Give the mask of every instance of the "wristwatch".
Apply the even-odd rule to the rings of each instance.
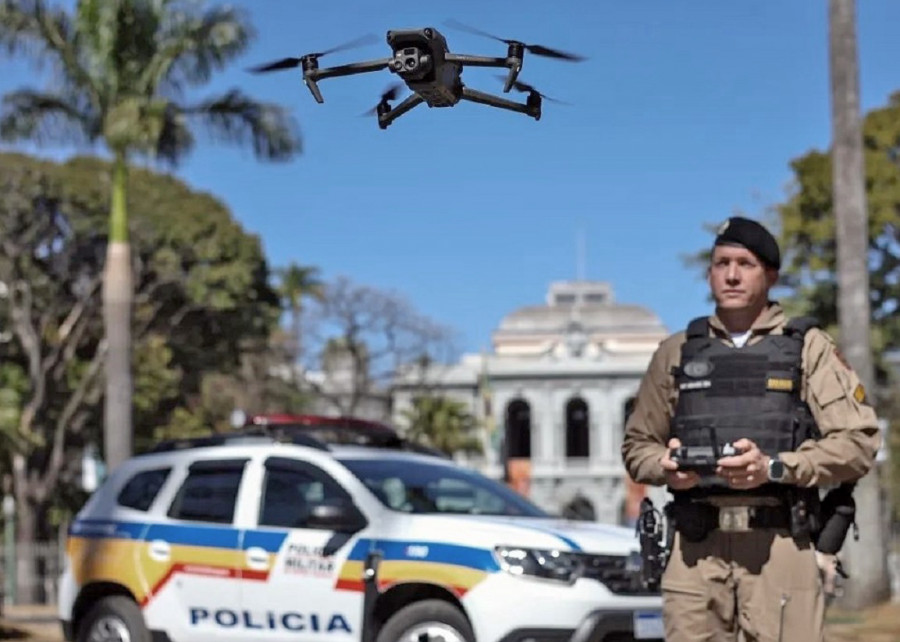
[[[770,481],[778,483],[782,482],[784,480],[786,471],[783,461],[777,456],[769,458],[767,476]]]

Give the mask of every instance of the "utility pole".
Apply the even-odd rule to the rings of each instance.
[[[833,183],[833,208],[835,219],[837,261],[837,305],[841,348],[847,360],[859,376],[867,392],[870,403],[874,401],[875,387],[870,338],[870,287],[867,257],[869,242],[860,99],[855,0],[829,0],[829,50],[833,139],[832,149]],[[858,542],[849,537],[844,549],[844,562],[849,574],[841,600],[845,607],[856,609],[885,601],[890,595],[879,473],[877,466],[857,484],[854,495],[857,507],[856,521],[860,525]]]

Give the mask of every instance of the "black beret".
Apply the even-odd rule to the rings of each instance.
[[[759,223],[750,219],[735,216],[728,219],[718,228],[714,246],[721,245],[737,245],[746,248],[759,258],[766,265],[777,270],[780,269],[781,261],[780,252],[776,239],[766,228]]]

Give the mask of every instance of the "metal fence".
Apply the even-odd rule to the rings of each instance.
[[[13,551],[8,551],[0,545],[0,559],[3,563],[2,574],[3,581],[1,585],[3,604],[56,604],[58,597],[58,579],[63,567],[64,552],[56,541],[49,542],[19,543]],[[11,560],[15,560],[14,569],[9,568]]]

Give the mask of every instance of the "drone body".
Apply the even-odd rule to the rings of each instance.
[[[395,52],[387,68],[402,78],[409,89],[420,97],[430,107],[448,107],[458,103],[462,95],[461,63],[447,61],[448,51],[446,40],[439,32],[430,28],[392,31],[387,32],[387,42]]]
[[[400,84],[389,88],[371,113],[377,114],[379,127],[384,130],[397,118],[422,103],[432,107],[451,107],[464,100],[526,114],[538,121],[541,116],[542,98],[548,98],[532,87],[517,80],[526,50],[539,55],[568,60],[580,60],[580,57],[536,45],[527,45],[518,41],[498,38],[462,25],[457,26],[506,43],[508,48],[506,57],[489,57],[450,53],[445,37],[434,27],[387,31],[386,40],[393,53],[388,58],[324,68],[319,68],[318,59],[325,54],[358,44],[359,40],[324,52],[308,54],[298,58],[288,58],[253,69],[262,72],[298,67],[302,68],[304,82],[318,103],[325,102],[317,84],[322,79],[378,71],[386,69],[398,76],[412,93],[393,108],[389,101],[397,99]],[[463,82],[461,77],[464,66],[505,68],[509,70],[504,80],[504,93],[513,88],[528,93],[526,101],[522,103],[469,88]]]

